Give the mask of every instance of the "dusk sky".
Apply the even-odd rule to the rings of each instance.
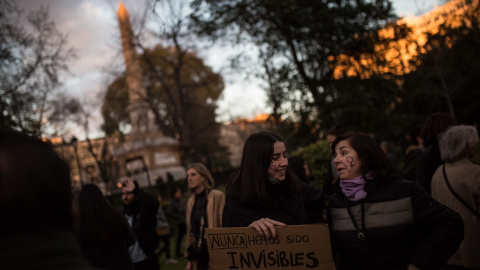
[[[105,71],[106,67],[114,65],[121,66],[123,62],[123,56],[120,52],[120,43],[118,25],[116,13],[120,0],[16,0],[20,6],[27,10],[37,10],[42,6],[49,7],[50,17],[55,21],[58,28],[62,33],[68,33],[69,45],[77,50],[77,58],[71,62],[71,74],[65,78],[64,88],[74,96],[82,98],[95,96],[108,85],[112,78]],[[220,72],[224,75],[226,87],[218,103],[219,107],[217,112],[220,116],[218,120],[225,121],[233,117],[252,117],[258,113],[270,112],[266,107],[266,96],[257,83],[251,79],[245,80],[242,75],[223,74],[227,53],[218,53],[218,50],[206,50],[199,54],[215,71]],[[395,0],[393,2],[396,13],[400,16],[407,16],[427,12],[444,1],[438,0]],[[133,18],[141,9],[135,0],[125,0],[124,3]],[[93,124],[100,125],[101,121]]]

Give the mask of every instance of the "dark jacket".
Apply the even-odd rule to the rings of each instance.
[[[445,164],[441,157],[439,146],[436,144],[434,144],[418,155],[417,160],[415,179],[430,195],[431,193],[431,182],[433,175],[439,166]]]
[[[103,246],[99,246],[91,247],[86,251],[85,255],[90,263],[94,266],[103,269],[125,270],[134,269],[133,266],[128,249],[128,246],[125,239],[118,239]],[[131,240],[129,244],[134,244],[133,234]]]
[[[98,269],[91,266],[84,257],[78,244],[73,234],[69,231],[63,228],[36,228],[28,232],[6,234],[0,237],[0,268],[3,270],[41,270],[45,269],[72,270],[91,270]]]
[[[362,247],[346,208],[346,201],[351,208],[359,227],[364,229],[365,238],[375,262],[376,269],[406,269],[409,263],[423,270],[436,269],[445,263],[456,251],[463,238],[464,228],[461,217],[455,212],[436,201],[420,187],[418,183],[395,177],[391,179],[376,179],[368,181],[365,187],[367,197],[357,202],[347,201],[341,191],[331,196],[328,207],[329,225],[331,231],[332,249],[337,265],[337,269],[374,269]]]
[[[325,196],[322,190],[312,186],[312,185],[299,181],[302,187],[300,195],[290,198],[285,198],[282,193],[282,184],[277,184],[274,190],[278,199],[276,207],[252,207],[239,205],[227,197],[222,220],[223,227],[247,227],[254,221],[264,218],[268,218],[291,225],[310,224],[323,222],[322,212],[325,201]]]
[[[132,215],[132,229],[141,248],[146,255],[150,257],[154,257],[154,251],[159,247],[159,238],[156,232],[156,227],[157,221],[156,216],[159,205],[158,201],[153,197],[147,194],[142,190],[136,187],[133,191],[136,200],[129,205],[124,207],[124,214]]]
[[[177,198],[172,198],[170,202],[169,209],[169,213],[173,218],[176,225],[182,224],[186,224],[185,215],[186,217],[186,205],[184,202]]]
[[[407,148],[408,153],[403,159],[403,167],[401,171],[402,175],[403,178],[407,180],[414,181],[416,180],[416,173],[418,164],[417,163],[418,156],[423,152],[423,150],[418,148],[416,145],[414,149],[412,145],[410,149],[410,152]]]

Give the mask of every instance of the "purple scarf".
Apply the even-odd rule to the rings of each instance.
[[[355,202],[365,198],[367,194],[364,190],[364,189],[366,182],[362,175],[352,180],[340,180],[340,186],[344,195],[351,201]],[[374,174],[370,172],[367,172],[366,176],[367,180],[373,179]]]

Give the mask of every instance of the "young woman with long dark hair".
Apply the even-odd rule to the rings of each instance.
[[[251,135],[245,143],[240,168],[233,174],[226,191],[226,203],[223,214],[223,227],[251,227],[256,229],[259,233],[268,237],[277,235],[274,226],[309,224],[323,222],[322,214],[325,198],[323,191],[301,181],[288,170],[288,160],[285,142],[282,138],[274,134],[266,132],[260,132]]]

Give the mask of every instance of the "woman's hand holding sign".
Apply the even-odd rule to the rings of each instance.
[[[276,233],[275,226],[287,226],[287,224],[267,218],[263,218],[261,219],[253,222],[248,226],[253,228],[258,231],[260,235],[263,235],[267,237],[267,238],[276,236]]]

